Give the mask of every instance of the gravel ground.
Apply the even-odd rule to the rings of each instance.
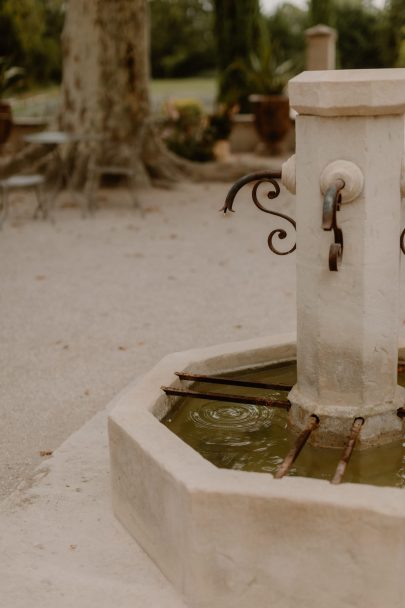
[[[1,340],[0,364],[1,368],[0,407],[1,421],[0,498],[6,496],[21,482],[29,482],[35,468],[44,458],[40,453],[53,451],[70,435],[107,404],[127,383],[146,371],[163,356],[169,352],[274,333],[295,330],[295,254],[278,258],[268,251],[266,241],[268,233],[282,222],[258,212],[251,202],[248,188],[240,194],[236,206],[237,213],[224,216],[218,212],[228,188],[225,184],[181,184],[173,190],[148,190],[140,193],[144,214],[131,209],[125,190],[116,189],[101,192],[101,207],[93,218],[82,219],[79,209],[65,193],[60,196],[53,223],[32,220],[33,200],[28,193],[15,195],[9,218],[0,232]],[[271,205],[294,216],[294,198],[285,194]]]

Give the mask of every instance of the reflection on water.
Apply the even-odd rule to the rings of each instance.
[[[297,437],[287,429],[287,411],[262,406],[225,403],[188,398],[180,400],[174,409],[161,422],[204,457],[218,467],[250,471],[274,473]],[[382,446],[354,453],[343,481],[376,485],[403,487],[405,483],[405,443],[397,442],[388,446]],[[340,450],[317,448],[306,445],[290,471],[289,475],[332,479],[340,454]],[[296,362],[291,362],[238,373],[231,376],[248,380],[293,385],[296,380]],[[263,391],[258,389],[221,386],[220,392],[230,394],[263,395]],[[193,383],[192,390],[218,392],[218,385]],[[287,393],[268,390],[265,395],[275,399],[287,398]],[[405,387],[405,366],[399,366],[398,382]]]

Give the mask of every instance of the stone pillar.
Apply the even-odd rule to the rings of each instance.
[[[296,183],[297,203],[297,350],[298,380],[289,397],[292,403],[290,421],[297,430],[303,428],[309,415],[316,414],[320,420],[319,428],[312,434],[313,443],[330,447],[343,445],[355,417],[363,417],[365,421],[361,433],[360,448],[390,441],[402,435],[402,424],[396,413],[397,408],[405,404],[405,391],[397,385],[399,310],[399,274],[401,218],[401,165],[404,147],[405,69],[304,72],[289,82],[290,105],[297,111]],[[333,233],[322,230],[323,191],[339,176],[347,183],[342,191],[343,203],[337,214],[337,222],[343,231],[344,247],[342,262],[338,272],[330,271],[328,265],[329,248],[333,240]]]
[[[318,25],[306,30],[306,70],[326,70],[335,69],[336,65],[336,44],[337,34],[336,30],[325,25]]]

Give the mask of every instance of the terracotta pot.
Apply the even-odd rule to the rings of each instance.
[[[0,145],[6,142],[11,132],[12,126],[12,112],[10,104],[4,101],[0,101]]]
[[[289,101],[287,96],[283,95],[250,95],[249,97],[255,116],[255,125],[259,135],[265,142],[271,145],[279,144],[285,138],[291,127],[291,121],[289,111]]]

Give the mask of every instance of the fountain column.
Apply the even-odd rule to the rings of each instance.
[[[404,147],[405,73],[403,69],[304,72],[289,82],[290,105],[298,112],[296,124],[297,262],[297,304],[298,308],[297,345],[298,380],[289,397],[292,404],[289,421],[296,430],[303,429],[311,413],[318,416],[320,424],[311,437],[314,444],[332,447],[344,445],[355,417],[364,417],[359,448],[395,440],[402,435],[402,424],[395,411],[405,403],[405,390],[397,385],[399,313],[399,276],[401,217],[401,165]],[[340,177],[344,182],[341,207],[336,216],[344,238],[343,258],[337,272],[329,270],[328,260],[333,234],[322,229],[324,194]]]

